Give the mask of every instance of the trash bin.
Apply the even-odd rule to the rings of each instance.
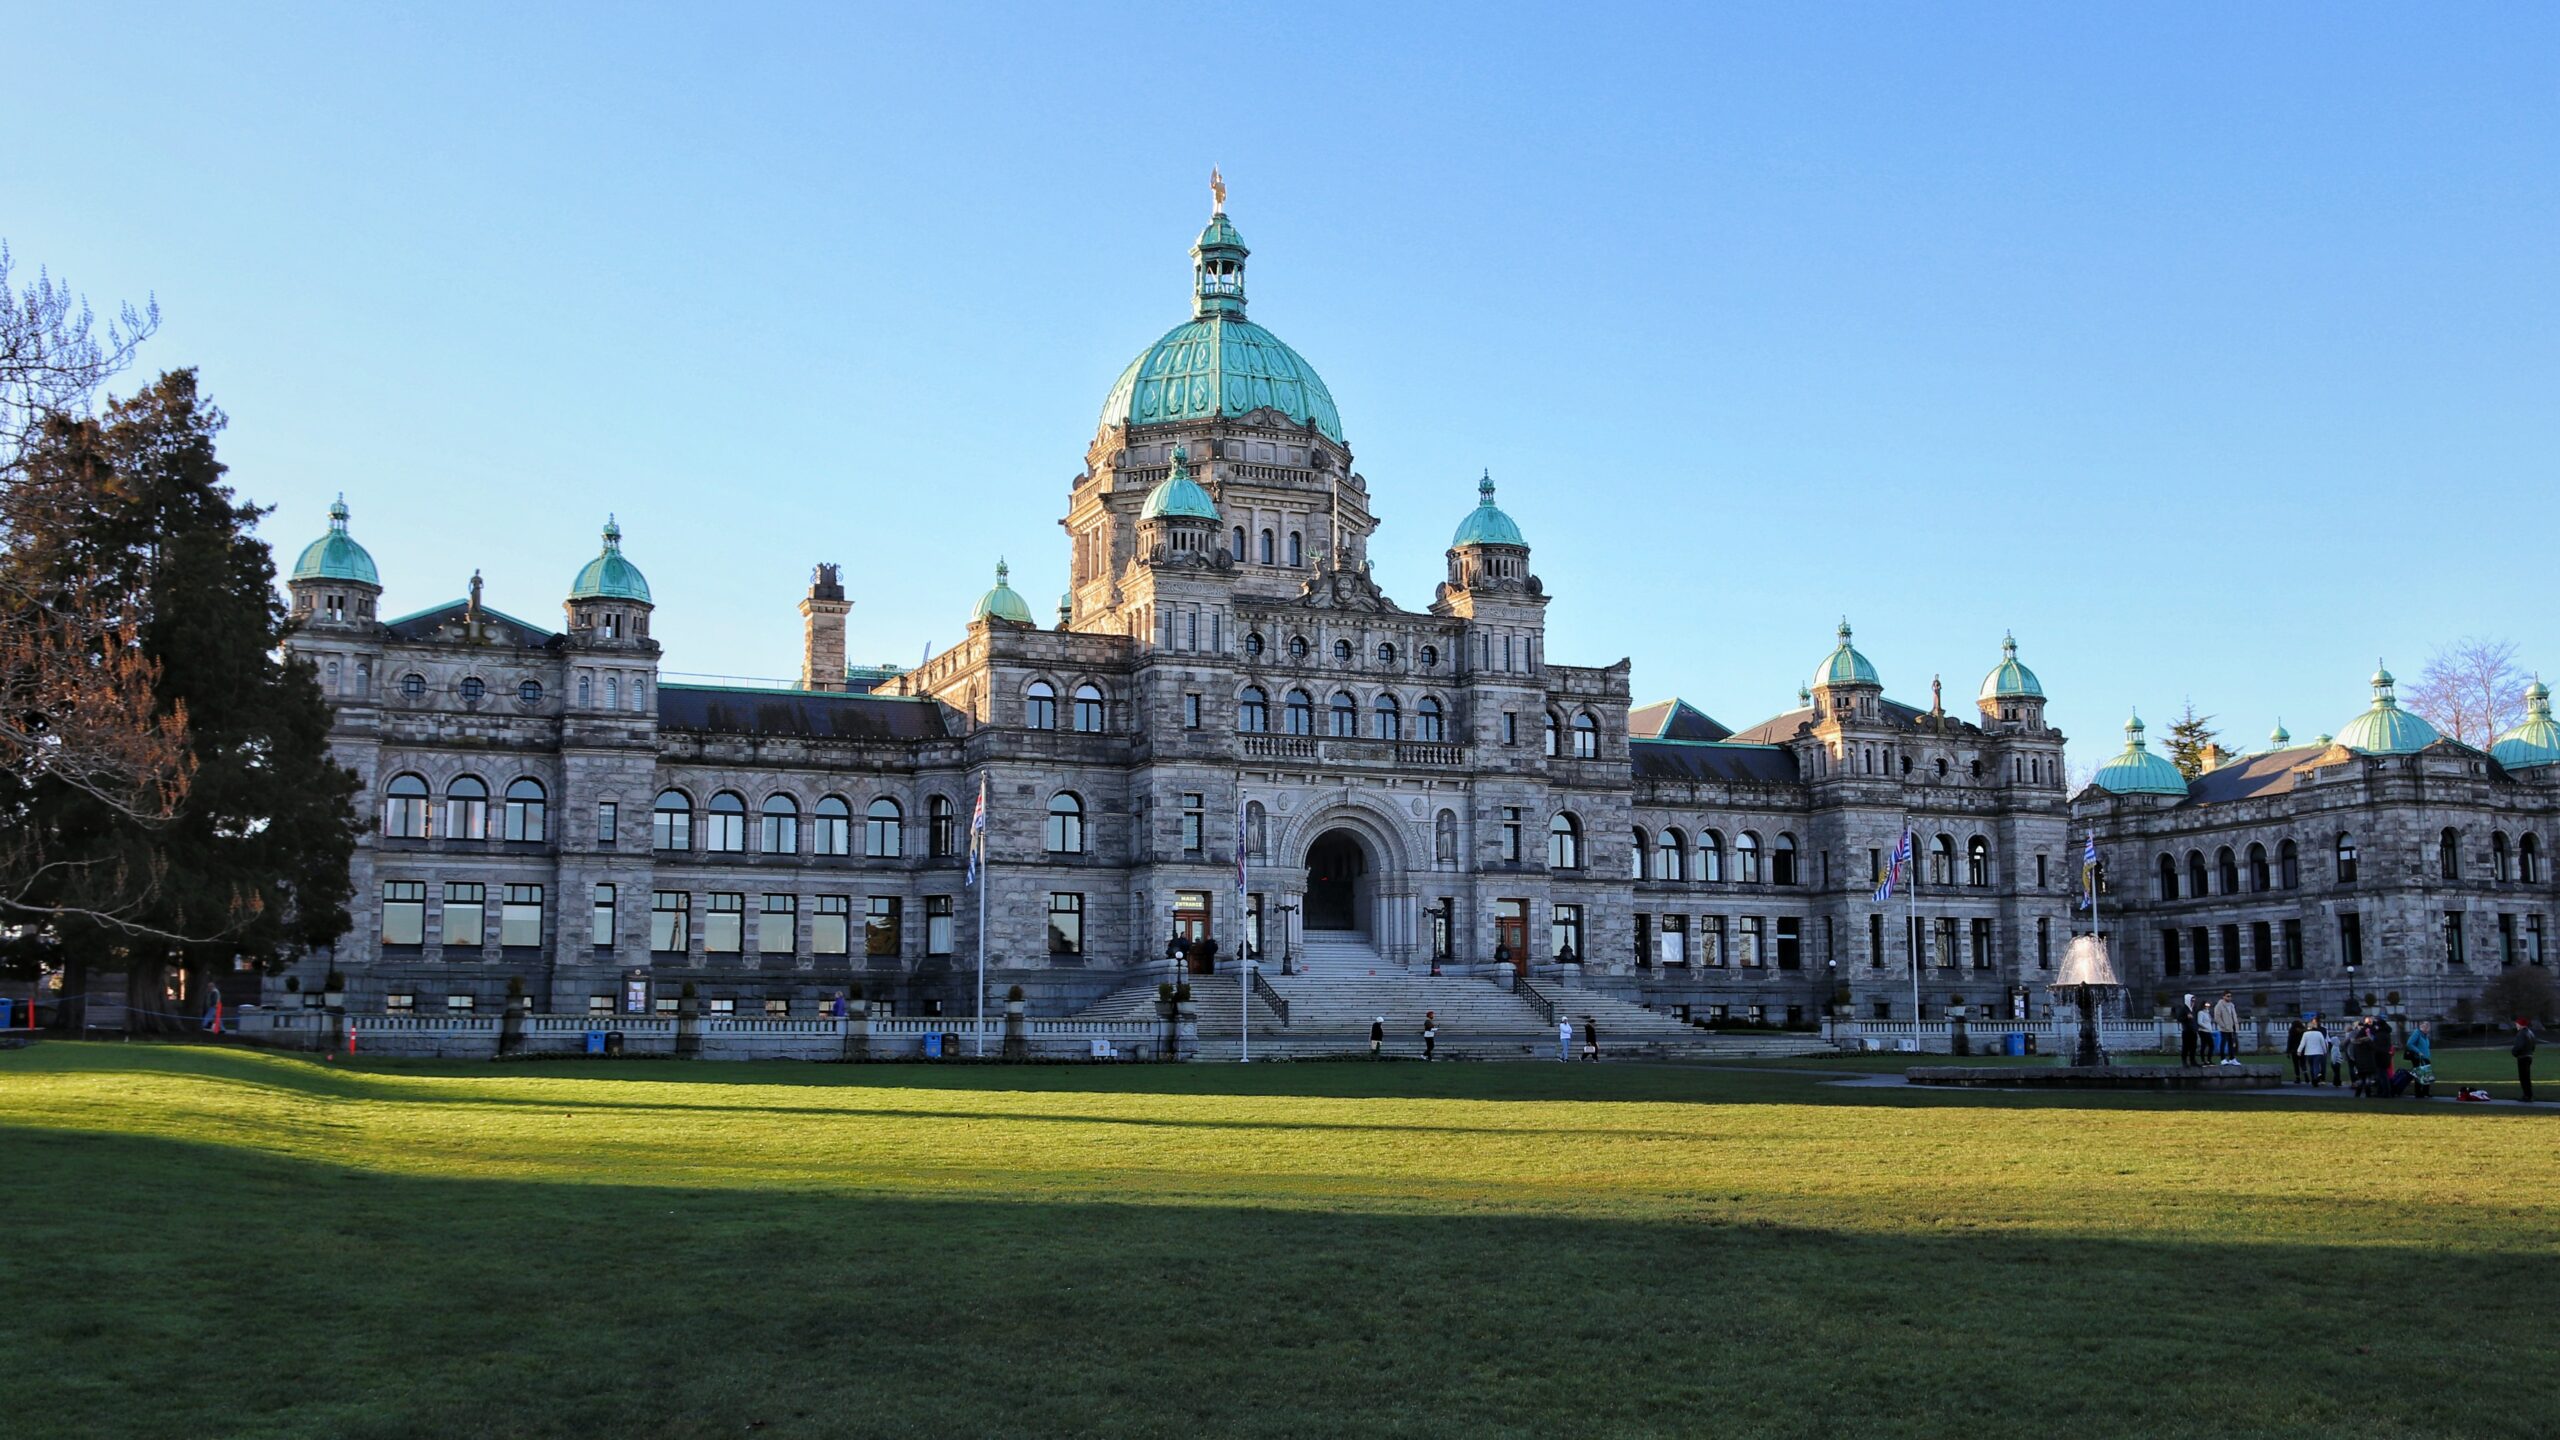
[[[2035,1055],[2039,1053],[2037,1035],[2033,1032],[2028,1032],[2023,1035],[2023,1054],[2028,1055]]]
[[[14,1002],[5,998],[0,998],[0,1030],[15,1028],[12,1024],[13,1012],[12,1007]]]
[[[955,1032],[942,1032],[941,1039],[944,1056],[948,1058],[959,1058],[961,1052],[959,1035]]]
[[[945,1052],[945,1036],[938,1032],[927,1032],[923,1037],[923,1056],[928,1059],[942,1059]]]
[[[625,1037],[623,1032],[617,1030],[606,1033],[603,1038],[603,1053],[608,1056],[619,1057],[625,1052]]]
[[[584,1050],[586,1054],[601,1055],[605,1053],[606,1039],[604,1032],[588,1031],[584,1038]]]
[[[2005,1053],[2010,1056],[2021,1057],[2027,1054],[2027,1036],[2022,1032],[2011,1032],[2006,1036]]]

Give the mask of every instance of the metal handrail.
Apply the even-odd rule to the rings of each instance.
[[[1557,1022],[1555,1002],[1531,982],[1524,967],[1515,967],[1512,980],[1512,993],[1528,1003],[1541,1014],[1546,1023],[1551,1025]]]
[[[1286,998],[1280,995],[1259,970],[1255,969],[1250,972],[1253,991],[1277,1014],[1284,1025],[1290,1023],[1290,1006]]]

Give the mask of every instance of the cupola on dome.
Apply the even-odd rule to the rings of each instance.
[[[2370,707],[2343,726],[2336,735],[2337,744],[2368,754],[2388,755],[2413,753],[2437,742],[2442,737],[2428,721],[2397,706],[2393,678],[2386,668],[2378,668],[2371,680],[2374,694]]]
[[[623,555],[621,549],[622,533],[615,518],[609,516],[602,533],[603,547],[598,556],[588,562],[577,575],[568,598],[572,600],[607,599],[646,604],[652,604],[650,588],[642,572]]]
[[[1245,318],[1244,263],[1249,252],[1224,212],[1222,183],[1216,211],[1193,245],[1195,317],[1171,330],[1127,365],[1106,398],[1100,422],[1106,427],[1236,418],[1268,407],[1301,424],[1311,423],[1336,444],[1344,439],[1333,397],[1313,368],[1274,334]]]
[[[2549,689],[2537,677],[2524,692],[2528,718],[2498,738],[2491,748],[2492,755],[2506,768],[2512,770],[2560,764],[2560,725],[2553,722]]]
[[[329,509],[330,531],[304,548],[288,575],[290,581],[337,580],[379,587],[378,572],[370,554],[348,532],[349,511],[342,493]]]
[[[1852,628],[1844,616],[1837,629],[1837,646],[1812,676],[1811,688],[1854,685],[1881,686],[1880,678],[1875,668],[1852,644]]]
[[[2017,645],[2013,634],[2004,634],[2001,663],[1986,675],[1980,688],[1979,699],[1989,701],[2012,699],[2044,699],[2044,693],[2034,672],[2017,660]]]
[[[2124,750],[2099,769],[2092,778],[2092,784],[2115,794],[2156,794],[2182,797],[2189,793],[2186,778],[2171,760],[2148,751],[2144,738],[2145,726],[2136,714],[2129,719],[2125,729],[2127,740]]]
[[[1502,545],[1526,548],[1527,543],[1518,526],[1495,502],[1495,487],[1487,469],[1479,483],[1479,503],[1462,519],[1453,536],[1452,548],[1474,545]]]
[[[1141,520],[1165,518],[1194,518],[1215,521],[1219,518],[1214,499],[1191,475],[1184,450],[1177,446],[1172,453],[1172,465],[1169,475],[1151,489],[1141,510]]]
[[[996,583],[977,603],[972,612],[972,621],[996,620],[1030,627],[1036,623],[1026,601],[1008,584],[1009,568],[1001,558],[996,568]]]

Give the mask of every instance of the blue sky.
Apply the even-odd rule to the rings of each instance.
[[[2113,749],[2128,705],[2162,721],[2188,696],[2251,744],[2280,716],[2302,738],[2349,719],[2377,654],[2410,677],[2438,642],[2496,634],[2560,674],[2550,575],[2560,486],[2560,10],[2522,5],[1921,5],[1864,7],[550,7],[52,7],[11,17],[0,236],[102,302],[155,292],[168,316],[149,362],[197,365],[233,419],[225,454],[287,561],[343,488],[399,611],[459,596],[476,566],[495,606],[546,623],[610,509],[655,588],[669,672],[789,676],[809,564],[846,563],[856,656],[908,662],[955,639],[999,552],[1043,614],[1065,579],[1059,517],[1104,393],[1125,361],[1186,315],[1186,255],[1216,162],[1250,245],[1252,309],[1326,376],[1385,523],[1373,551],[1390,592],[1420,608],[1479,471],[1490,466],[1553,594],[1551,653],[1590,664],[1633,655],[1638,699],[1679,693],[1736,726],[1788,707],[1845,612],[1895,695],[1925,703],[1932,674],[1967,698],[2013,626],[2083,764]]]

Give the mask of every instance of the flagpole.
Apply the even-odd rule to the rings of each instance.
[[[1239,916],[1240,1059],[1240,1063],[1250,1063],[1250,1013],[1253,954],[1252,931],[1247,912],[1249,877],[1249,855],[1243,814],[1240,809],[1236,842]]]
[[[976,1058],[984,1059],[988,893],[991,886],[991,857],[986,842],[986,813],[987,781],[982,773],[980,792],[972,824],[973,865],[979,897],[977,936],[978,944],[974,1025]]]

